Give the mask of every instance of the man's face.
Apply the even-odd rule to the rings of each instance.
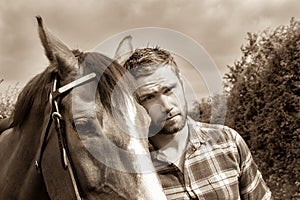
[[[151,75],[143,76],[137,78],[138,88],[136,94],[139,100],[139,102],[147,111],[151,118],[150,134],[162,133],[163,134],[172,134],[177,132],[181,130],[184,126],[186,121],[187,115],[187,106],[185,97],[183,87],[181,82],[171,67],[167,65],[163,67],[160,67],[153,73]]]

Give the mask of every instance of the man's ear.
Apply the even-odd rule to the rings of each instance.
[[[126,61],[131,55],[133,52],[132,37],[133,36],[129,35],[125,37],[124,37],[121,42],[120,42],[116,51],[115,50],[115,54],[114,58],[119,64],[123,66]]]

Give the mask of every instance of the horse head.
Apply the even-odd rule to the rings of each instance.
[[[50,199],[165,199],[163,191],[155,173],[148,150],[147,133],[150,120],[146,112],[135,100],[132,94],[135,88],[133,79],[128,72],[113,60],[97,52],[83,52],[71,49],[48,31],[44,25],[41,17],[37,17],[40,39],[50,64],[45,71],[33,78],[24,88],[20,94],[15,109],[12,133],[2,134],[0,140],[1,145],[0,150],[4,151],[9,148],[7,155],[1,155],[1,160],[9,160],[2,169],[0,175],[1,186],[6,181],[7,185],[0,187],[1,197],[13,197],[11,193],[16,190],[15,198],[24,199],[29,198]],[[16,179],[19,175],[22,180],[7,180],[9,176]]]

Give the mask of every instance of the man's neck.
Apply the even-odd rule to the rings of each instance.
[[[188,128],[187,123],[182,130],[176,133],[172,134],[166,134],[160,133],[150,138],[150,142],[157,148],[158,148],[160,153],[165,157],[164,159],[176,164],[176,163],[183,155],[184,154],[188,138]]]

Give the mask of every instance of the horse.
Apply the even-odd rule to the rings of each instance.
[[[46,28],[41,17],[37,15],[38,32],[45,54],[49,61],[49,66],[42,72],[29,81],[19,95],[12,118],[12,126],[3,132],[0,136],[0,199],[28,199],[55,200],[62,199],[66,200],[81,199],[89,200],[100,199],[166,199],[154,169],[148,149],[147,130],[150,120],[145,110],[137,103],[132,94],[134,87],[133,79],[120,64],[104,55],[96,52],[82,52],[78,50],[72,50]]]
[[[12,125],[11,118],[2,118],[4,119],[0,119],[0,134],[6,130],[12,127]]]

